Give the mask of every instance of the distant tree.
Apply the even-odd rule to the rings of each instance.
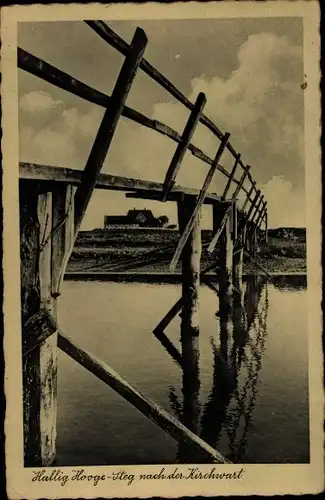
[[[157,220],[158,222],[159,227],[164,227],[169,223],[169,219],[166,215],[162,215],[160,216],[159,216]]]

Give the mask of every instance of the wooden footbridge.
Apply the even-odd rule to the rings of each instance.
[[[98,91],[18,47],[18,67],[66,91],[106,109],[84,170],[78,170],[20,162],[19,170],[20,184],[21,290],[23,363],[24,450],[26,466],[44,466],[53,464],[56,458],[57,362],[57,346],[103,381],[183,445],[199,452],[206,462],[229,462],[193,430],[140,393],[109,366],[78,346],[61,331],[57,321],[57,310],[62,280],[81,224],[94,189],[118,190],[130,197],[177,203],[180,237],[170,263],[171,272],[181,261],[182,293],[180,298],[153,331],[177,362],[182,362],[198,339],[199,331],[198,311],[200,282],[208,272],[214,272],[218,286],[212,285],[219,295],[221,315],[231,307],[232,300],[241,290],[243,255],[254,258],[259,238],[267,239],[267,203],[252,176],[250,166],[246,165],[230,143],[230,134],[221,132],[203,113],[207,97],[200,92],[194,105],[143,57],[147,42],[145,32],[138,28],[129,46],[102,21],[85,21],[91,30],[125,56],[124,61],[111,96]],[[177,144],[163,183],[128,178],[100,173],[121,115],[170,139]],[[189,110],[189,118],[181,135],[164,123],[149,118],[125,104],[136,74],[141,69]],[[201,190],[180,187],[175,182],[187,149],[208,166],[207,174]],[[200,219],[203,204],[211,205],[213,212],[213,236],[206,249],[211,256],[211,264],[204,269],[199,268],[202,249]],[[195,129],[199,122],[212,132],[221,142],[213,159],[191,143]],[[181,330],[182,354],[171,343],[163,331],[180,311],[182,319]],[[220,171],[228,180],[222,193],[213,193],[211,187],[215,171]],[[220,163],[226,148],[235,159],[232,169],[229,173]],[[241,207],[238,203],[238,194],[243,191],[246,199]],[[243,186],[248,179],[250,188]],[[215,250],[218,245],[219,251],[217,259]]]

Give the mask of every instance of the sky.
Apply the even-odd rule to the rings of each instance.
[[[230,141],[245,163],[251,165],[251,173],[268,202],[269,227],[305,225],[304,178],[304,97],[301,85],[304,81],[303,58],[303,28],[301,18],[283,18],[107,21],[108,25],[126,41],[130,42],[138,25],[147,33],[148,43],[144,57],[165,76],[188,98],[194,103],[199,92],[204,92],[208,100],[203,111],[221,130],[231,134]],[[83,170],[103,114],[103,109],[55,87],[23,71],[18,69],[19,99],[19,125],[20,161],[32,162]],[[55,22],[19,23],[18,45],[22,48],[106,94],[111,94],[124,57],[103,41],[85,22]],[[162,182],[177,145],[175,142],[122,117],[101,172]],[[138,71],[126,104],[153,119],[161,120],[181,134],[190,112],[141,71]],[[90,203],[81,229],[103,227],[104,215],[124,214],[130,208],[151,208],[155,216],[166,214],[172,223],[177,223],[175,204],[125,198],[124,193],[96,190]],[[176,180],[177,184],[198,188],[202,186],[209,167],[187,152]],[[192,142],[213,158],[220,142],[210,131],[201,124],[196,129]],[[210,190],[221,195],[227,179],[217,171]],[[205,207],[203,211],[202,226],[209,227],[211,223],[211,208]],[[220,163],[230,171],[234,160],[226,151]]]

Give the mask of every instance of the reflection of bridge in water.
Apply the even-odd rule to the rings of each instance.
[[[245,284],[241,289],[241,293],[233,296],[231,303],[220,296],[219,303],[217,335],[211,336],[211,345],[213,352],[213,368],[212,387],[207,401],[202,408],[200,400],[199,337],[181,336],[182,350],[182,390],[183,400],[182,405],[172,389],[170,393],[170,403],[178,418],[190,429],[201,436],[204,441],[216,449],[222,434],[229,439],[229,458],[234,463],[242,461],[247,443],[246,439],[256,400],[264,347],[267,335],[268,291],[266,278],[259,275],[248,277]],[[180,442],[178,449],[178,461],[187,463],[205,461],[190,447]]]

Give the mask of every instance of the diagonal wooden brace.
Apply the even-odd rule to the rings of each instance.
[[[167,171],[163,187],[162,201],[166,201],[169,193],[173,186],[176,177],[181,165],[181,163],[187,150],[194,133],[196,127],[198,123],[204,107],[206,103],[206,97],[204,93],[199,93],[196,102],[185,127],[183,134],[172,159],[169,167]]]
[[[185,246],[189,236],[195,224],[196,220],[198,216],[208,190],[214,174],[218,166],[221,157],[226,147],[229,140],[230,135],[229,133],[225,133],[212,164],[207,175],[204,183],[199,195],[194,209],[192,215],[189,220],[178,243],[176,250],[170,265],[170,270],[174,272],[179,259],[182,252]]]
[[[143,29],[137,28],[128,53],[123,64],[112,93],[109,107],[106,110],[85,167],[82,178],[75,195],[75,234],[76,236],[87,208],[99,174],[104,162],[127,98],[148,41]]]
[[[216,246],[224,228],[228,218],[230,214],[230,210],[232,209],[233,203],[234,202],[232,202],[226,211],[221,222],[220,226],[217,231],[215,235],[211,241],[207,249],[208,252],[211,253],[213,252]]]

